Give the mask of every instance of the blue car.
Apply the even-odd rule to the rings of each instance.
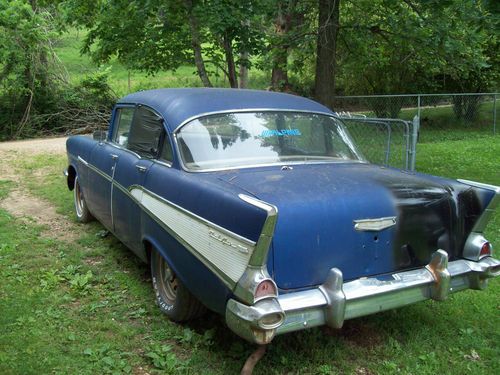
[[[207,308],[223,315],[230,329],[249,342],[268,344],[276,335],[322,325],[340,328],[345,320],[403,306],[428,299],[445,300],[449,294],[467,289],[484,289],[489,278],[500,275],[500,261],[492,257],[492,246],[482,235],[488,220],[500,200],[500,187],[465,180],[453,180],[374,165],[366,162],[335,113],[316,102],[297,96],[263,91],[219,89],[161,89],[135,93],[121,98],[114,108],[109,131],[102,140],[77,135],[67,140],[68,161],[67,184],[74,193],[76,216],[81,223],[96,219],[150,266],[157,304],[170,319],[180,322],[199,317]]]

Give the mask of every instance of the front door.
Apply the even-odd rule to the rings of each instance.
[[[85,198],[92,214],[106,227],[110,230],[114,231],[112,212],[111,208],[112,184],[116,166],[119,156],[117,147],[123,146],[126,142],[132,121],[135,107],[129,106],[127,107],[116,107],[113,118],[112,133],[109,140],[105,142],[99,142],[93,149],[90,156],[89,165],[87,193]]]

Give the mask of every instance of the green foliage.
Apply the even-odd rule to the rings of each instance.
[[[339,62],[341,85],[345,93],[379,94],[390,93],[428,92],[442,89],[463,92],[474,92],[491,89],[498,83],[498,64],[493,63],[497,57],[499,41],[492,15],[480,2],[454,0],[440,1],[420,1],[412,0],[396,2],[388,0],[343,2],[341,17],[341,24],[344,30],[340,36]],[[397,113],[398,109],[386,109],[390,113]]]
[[[93,126],[108,122],[110,108],[116,98],[107,83],[107,72],[100,72],[88,77],[75,87],[68,83],[65,71],[54,52],[53,43],[57,36],[58,24],[51,11],[36,6],[36,2],[29,2],[25,0],[13,0],[0,3],[0,139],[39,135],[44,133],[63,132],[78,127]]]
[[[189,33],[182,1],[159,1],[141,0],[132,2],[124,0],[90,1],[85,2],[73,1],[64,2],[67,18],[72,24],[86,26],[89,30],[81,51],[90,55],[98,63],[109,62],[112,56],[117,56],[120,62],[129,69],[139,69],[152,74],[162,70],[175,70],[183,64],[191,62]]]
[[[16,136],[21,134],[29,120],[31,113],[53,104],[53,94],[56,82],[62,78],[54,73],[53,67],[56,63],[52,57],[51,40],[55,35],[52,24],[52,15],[44,10],[40,10],[25,0],[10,0],[0,2],[0,123],[3,127],[0,132],[5,135]]]

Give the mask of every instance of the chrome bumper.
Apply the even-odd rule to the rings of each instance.
[[[362,278],[344,283],[341,270],[332,268],[326,282],[318,288],[280,295],[277,300],[281,311],[274,305],[269,313],[275,314],[282,312],[284,318],[273,329],[262,329],[255,319],[255,314],[248,311],[256,308],[260,311],[257,318],[261,319],[267,312],[257,306],[246,306],[234,300],[228,302],[226,312],[226,320],[230,328],[236,333],[247,340],[259,343],[269,343],[275,335],[327,324],[334,328],[341,328],[344,321],[350,319],[404,306],[428,299],[442,301],[451,293],[467,289],[484,289],[487,285],[487,278],[500,276],[500,261],[491,257],[486,257],[476,262],[464,259],[448,262],[448,255],[444,250],[438,250],[432,256],[430,263],[423,268],[387,275]]]

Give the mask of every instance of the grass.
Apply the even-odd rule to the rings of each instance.
[[[213,314],[187,325],[178,325],[167,320],[155,305],[147,267],[98,224],[76,225],[79,237],[76,243],[68,243],[56,236],[49,238],[42,235],[44,228],[25,220],[20,220],[0,210],[0,355],[0,374],[77,373],[153,373],[218,374],[237,373],[254,347],[234,335],[224,326],[223,319]],[[500,372],[500,318],[498,301],[500,280],[493,280],[486,292],[468,291],[453,295],[444,303],[430,301],[346,322],[345,327],[339,331],[318,328],[277,337],[255,369],[255,374],[436,374],[494,374]],[[454,178],[461,177],[500,185],[498,166],[499,143],[486,138],[420,145],[419,170]],[[17,165],[24,182],[32,193],[51,202],[62,214],[72,218],[72,195],[66,188],[61,169],[65,163],[63,156],[43,156],[20,160]],[[500,246],[500,214],[489,225],[487,235],[494,244]],[[4,198],[15,185],[8,181],[0,181],[0,198]]]

